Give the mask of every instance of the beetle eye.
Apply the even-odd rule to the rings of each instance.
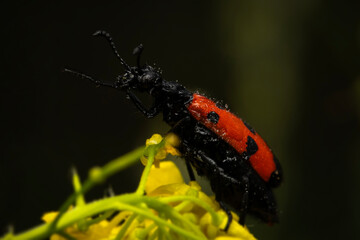
[[[156,74],[153,72],[147,72],[146,75],[145,73],[141,79],[142,82],[146,84],[149,83],[153,82],[156,77]]]

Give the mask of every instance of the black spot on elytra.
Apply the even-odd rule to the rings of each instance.
[[[246,153],[250,156],[256,153],[258,149],[258,146],[255,141],[252,137],[248,136],[246,145],[247,143]]]
[[[219,116],[216,112],[212,111],[209,113],[208,112],[207,119],[211,122],[215,124],[217,124],[219,120],[220,117]]]
[[[255,130],[245,121],[243,120],[244,125],[249,129],[249,131],[253,133],[254,134],[256,134]]]

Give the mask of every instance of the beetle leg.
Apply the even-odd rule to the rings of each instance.
[[[191,181],[196,181],[194,173],[191,165],[189,161],[188,160],[184,161],[186,162],[186,165],[190,180]]]
[[[220,170],[219,171],[215,161],[209,157],[205,155],[202,151],[198,151],[198,154],[201,159],[207,163],[211,165],[211,168],[216,170],[216,174],[217,172],[222,178],[226,178],[227,180],[232,182],[232,183],[244,186],[244,192],[241,203],[240,214],[240,218],[239,223],[242,225],[246,224],[245,223],[245,218],[247,213],[249,200],[249,179],[247,176],[243,176],[240,183],[238,180],[237,180],[225,174],[223,171]],[[230,223],[228,221],[226,228],[224,229],[228,229]],[[225,211],[228,215],[230,217],[226,209],[221,206]],[[219,204],[221,201],[220,199]]]
[[[244,226],[245,224],[245,219],[247,212],[248,208],[249,192],[249,179],[247,176],[243,176],[242,179],[242,184],[245,186],[244,191],[244,192],[241,203],[240,216],[239,223]]]
[[[219,165],[217,165],[215,160],[214,160],[208,156],[203,152],[200,150],[198,150],[197,153],[200,159],[208,165],[209,165],[211,169],[213,169],[215,173],[219,174],[220,176],[234,184],[241,185],[241,182],[240,182],[232,177],[225,174],[222,170],[221,168],[220,171],[218,166]]]
[[[157,115],[160,111],[159,104],[156,105],[156,104],[149,109],[146,108],[140,100],[134,93],[129,90],[126,91],[126,92],[132,102],[133,102],[140,112],[141,112],[148,118],[152,118]]]
[[[177,134],[178,130],[181,132],[183,127],[192,119],[188,116],[187,116],[180,120],[175,124],[174,125],[169,132],[174,132],[172,133]],[[190,181],[196,181],[194,172],[191,165],[190,160],[186,159],[185,159],[187,170],[189,175]],[[187,144],[183,144],[185,148],[186,146],[187,148]]]
[[[210,165],[214,172],[222,177],[227,179],[233,183],[237,184],[241,184],[238,181],[223,173],[223,171],[219,170],[217,165],[215,161],[206,155],[206,154],[199,150],[196,150],[198,156],[202,161],[205,164]],[[228,217],[228,218],[224,231],[227,232],[229,228],[232,221],[233,217],[230,210],[227,207],[222,201],[217,199],[221,208],[224,210]],[[191,180],[191,177],[192,179],[191,174],[194,174],[190,165],[189,161],[186,161],[187,166],[190,177]],[[188,147],[186,143],[183,143],[185,147]],[[189,172],[189,167],[192,170],[190,171]],[[195,181],[195,176],[194,179]]]
[[[215,161],[206,155],[206,154],[199,150],[200,151],[197,151],[200,158],[209,165],[210,165],[214,172],[223,178],[226,179],[234,184],[239,184],[237,185],[245,184],[245,192],[244,197],[242,201],[242,205],[240,217],[240,222],[241,220],[243,226],[244,224],[248,201],[248,179],[246,176],[247,182],[244,182],[244,180],[241,182],[225,174],[220,168],[220,171]],[[224,210],[228,217],[228,220],[226,225],[224,229],[225,232],[227,232],[229,228],[233,218],[231,212],[222,201],[223,200],[218,200],[220,207]]]
[[[225,232],[227,232],[229,228],[232,221],[233,217],[230,210],[227,207],[222,201],[218,201],[221,208],[224,210],[228,217],[228,220],[226,225],[224,229]]]
[[[183,118],[174,124],[169,132],[177,132],[175,131],[179,129],[181,132],[181,130],[186,124],[186,123],[190,122],[191,119],[190,116],[187,116]]]

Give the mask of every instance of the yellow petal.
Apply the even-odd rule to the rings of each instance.
[[[204,232],[209,239],[213,239],[217,236],[219,229],[213,225],[212,224],[212,219],[210,214],[208,213],[206,213],[200,220],[200,227],[202,231],[203,232]]]
[[[179,156],[181,155],[179,151],[175,148],[172,146],[166,146],[165,148],[166,152],[174,156]]]
[[[232,213],[233,215],[233,219],[227,232],[227,236],[238,237],[235,239],[250,240],[256,240],[254,236],[249,232],[247,228],[239,224],[236,220],[238,217],[236,214]],[[220,229],[224,229],[227,223],[228,219],[226,214],[223,210],[219,210],[218,213],[218,214],[224,216],[223,221],[220,226]]]
[[[162,137],[160,134],[154,134],[150,137],[152,138],[147,139],[146,142],[146,146],[158,144],[162,141],[163,138]]]
[[[226,236],[218,236],[220,237],[216,237],[215,240],[244,240],[246,239],[238,237]]]
[[[150,192],[146,195],[153,196],[165,197],[175,195],[175,193],[182,192],[187,192],[185,191],[189,188],[188,185],[181,183],[172,183],[174,184],[161,185]],[[176,194],[179,195],[183,195],[181,194]]]
[[[168,133],[170,134],[167,134],[165,138],[166,138],[166,144],[176,147],[178,147],[180,144],[180,140],[178,136],[173,133]]]
[[[146,193],[150,193],[159,187],[163,185],[165,185],[177,183],[183,183],[184,181],[181,174],[179,170],[173,162],[169,161],[162,161],[164,162],[160,162],[160,167],[158,168],[152,165],[146,185],[145,189]]]
[[[41,219],[45,222],[47,223],[51,222],[55,219],[58,214],[58,212],[56,211],[52,211],[54,212],[49,212],[44,214]]]

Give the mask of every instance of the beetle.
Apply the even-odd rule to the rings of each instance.
[[[198,93],[191,92],[178,82],[164,80],[161,69],[146,64],[141,67],[140,58],[143,48],[141,44],[133,50],[133,54],[137,56],[137,66],[130,66],[120,57],[110,34],[104,31],[97,31],[92,35],[104,37],[111,46],[114,53],[119,60],[126,73],[118,75],[115,82],[111,83],[100,81],[82,73],[68,69],[64,71],[89,80],[97,85],[114,88],[125,92],[128,97],[146,118],[151,118],[162,112],[164,121],[172,128],[169,132],[176,134],[181,139],[179,150],[184,158],[191,181],[195,179],[193,167],[199,176],[203,176],[207,178],[218,202],[228,215],[228,221],[224,230],[227,231],[232,221],[231,209],[238,213],[240,217],[239,223],[244,225],[246,215],[250,214],[271,225],[278,222],[278,216],[276,203],[272,189],[280,185],[282,178],[282,170],[279,162],[269,147],[256,131],[246,122],[232,113],[227,106],[218,101],[213,100]],[[144,92],[152,96],[154,100],[152,107],[148,108],[144,105],[134,92]]]

